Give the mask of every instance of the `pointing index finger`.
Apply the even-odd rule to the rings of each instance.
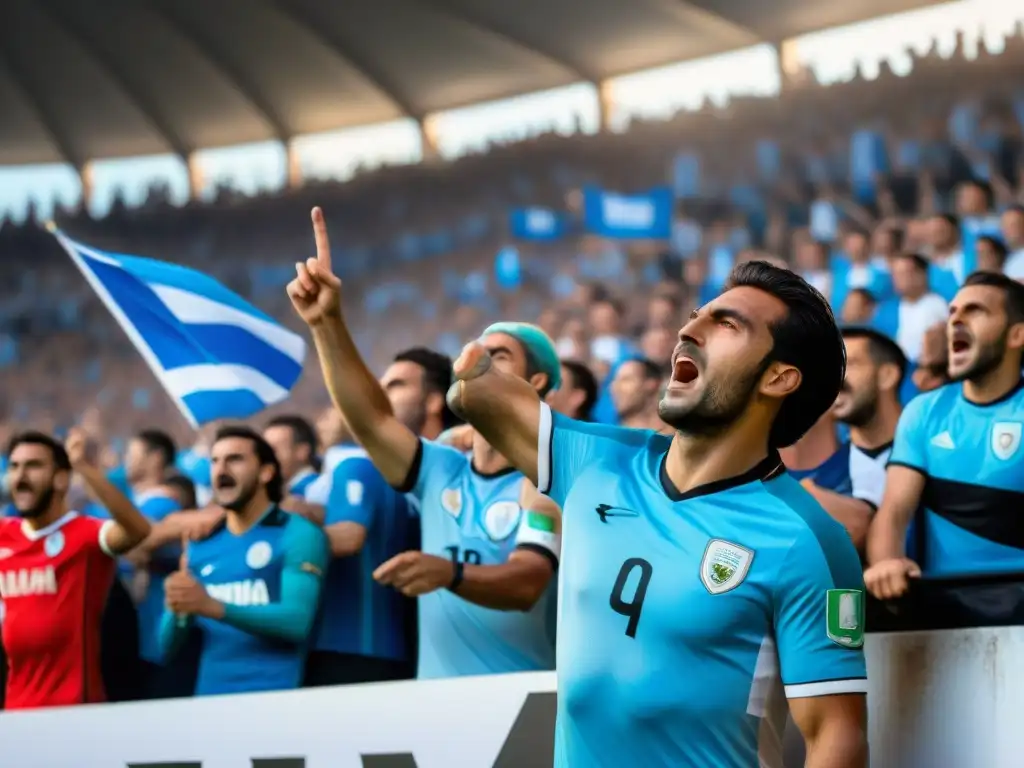
[[[321,208],[318,206],[312,209],[311,215],[313,226],[318,263],[328,271],[331,271],[331,261],[330,244],[325,219]]]

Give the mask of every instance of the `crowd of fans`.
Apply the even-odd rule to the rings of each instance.
[[[492,325],[488,335],[512,340],[491,350],[524,378],[543,374],[552,410],[580,419],[664,432],[658,412],[680,326],[691,311],[717,295],[734,265],[757,259],[792,268],[829,298],[846,331],[847,381],[832,411],[782,455],[787,467],[850,534],[865,559],[868,588],[880,598],[901,595],[914,575],[1020,568],[1024,543],[1004,519],[1017,501],[1022,414],[1017,413],[1024,324],[1024,160],[1023,39],[1017,36],[997,55],[920,56],[906,78],[889,72],[828,87],[796,76],[776,99],[750,98],[594,136],[542,136],[444,164],[380,169],[343,184],[325,181],[271,196],[172,207],[159,199],[94,220],[73,210],[57,217],[69,234],[99,247],[198,265],[287,324],[297,324],[283,289],[297,261],[313,252],[306,211],[321,204],[337,243],[348,324],[400,422],[415,435],[469,452],[478,478],[467,480],[429,450],[397,470],[366,458],[329,402],[320,369],[312,360],[291,399],[251,428],[228,425],[191,434],[124,336],[47,233],[32,221],[1,226],[0,431],[12,436],[6,493],[28,519],[68,508],[81,510],[72,530],[63,514],[25,540],[56,562],[118,554],[114,595],[68,625],[38,622],[54,634],[76,635],[97,659],[103,633],[106,692],[92,671],[62,670],[60,687],[40,687],[39,642],[27,636],[17,598],[45,599],[67,583],[36,565],[14,570],[0,561],[0,594],[9,602],[3,630],[17,707],[256,690],[413,677],[426,677],[553,668],[552,577],[558,556],[554,522],[513,518],[509,509],[544,510],[513,471],[446,409],[452,356],[493,322],[511,319],[533,322],[552,340],[559,362],[524,325]],[[518,245],[524,276],[517,289],[504,289],[492,276],[493,256],[510,242],[504,224],[509,209],[527,204],[573,209],[583,183],[630,192],[661,183],[683,149],[701,157],[702,194],[678,201],[675,236],[668,242],[618,242],[588,235]],[[456,521],[474,493],[488,503],[470,547],[447,547],[420,531],[419,507],[436,502]],[[850,179],[850,142],[857,128],[883,136],[887,158],[869,188]],[[769,178],[757,170],[757,147],[768,140],[777,148],[779,166]],[[75,427],[66,447],[47,436]],[[958,457],[962,467],[941,464],[934,451]],[[919,506],[931,514],[906,533]],[[21,545],[0,540],[4,559]]]

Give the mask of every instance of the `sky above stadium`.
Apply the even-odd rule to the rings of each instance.
[[[908,49],[924,54],[936,40],[943,56],[953,53],[957,31],[965,33],[968,57],[976,53],[979,43],[998,54],[1018,21],[1024,20],[1024,6],[999,0],[962,0],[792,39],[783,45],[782,59],[786,67],[810,67],[823,83],[852,79],[858,64],[869,78],[877,75],[880,63],[886,60],[897,74],[908,74],[912,65]],[[679,109],[698,109],[706,98],[722,104],[734,95],[773,96],[780,88],[779,57],[773,47],[766,44],[710,58],[646,71],[610,80],[604,85],[611,104],[610,120],[614,129],[624,129],[631,117],[666,118]],[[599,96],[595,86],[583,83],[550,91],[433,115],[429,127],[443,156],[450,157],[482,149],[491,141],[515,139],[552,130],[564,133],[596,131],[599,125]],[[305,178],[350,178],[360,167],[420,161],[420,131],[412,120],[401,120],[390,123],[297,138],[293,144]],[[108,210],[119,189],[128,205],[141,203],[154,181],[166,183],[172,201],[183,204],[189,196],[188,173],[182,161],[171,155],[94,162],[92,212],[99,216]],[[247,193],[279,189],[286,182],[287,162],[284,148],[276,142],[200,151],[197,158],[203,181],[203,196],[211,196],[222,182]],[[70,166],[50,165],[0,169],[0,211],[22,220],[32,200],[43,218],[49,215],[55,203],[74,204],[81,196],[80,180]]]

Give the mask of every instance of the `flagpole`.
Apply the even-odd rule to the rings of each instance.
[[[163,375],[163,370],[155,354],[138,332],[104,285],[86,265],[78,252],[79,247],[87,251],[93,250],[71,240],[64,235],[52,220],[45,225],[74,263],[141,355],[156,378],[179,411],[193,429],[198,430],[199,425],[180,399],[172,395]]]

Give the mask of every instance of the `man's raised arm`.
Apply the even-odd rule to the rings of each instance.
[[[454,365],[455,382],[448,393],[448,403],[453,410],[467,421],[501,454],[534,483],[538,485],[538,437],[543,432],[549,441],[551,436],[550,409],[542,407],[537,391],[525,380],[497,370],[492,365],[490,356],[484,346],[477,341],[466,346]],[[541,479],[545,489],[548,484]]]
[[[321,208],[313,208],[312,217],[317,256],[296,264],[297,276],[288,286],[287,292],[299,316],[309,325],[318,354],[325,383],[334,404],[342,413],[355,438],[361,444],[385,479],[395,487],[404,483],[414,462],[418,448],[418,437],[395,418],[388,397],[362,359],[343,319],[340,295],[341,281],[332,271],[330,249],[326,225]]]

